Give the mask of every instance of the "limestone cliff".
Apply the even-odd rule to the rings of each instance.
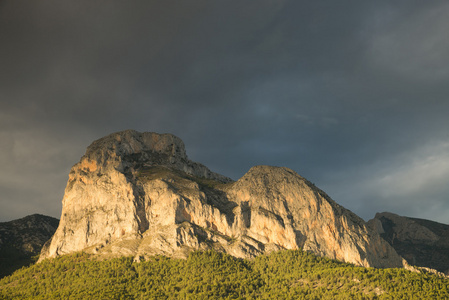
[[[305,249],[317,254],[363,266],[386,267],[402,267],[402,259],[389,244],[382,239],[376,231],[368,228],[363,220],[337,204],[322,191],[290,169],[277,167],[259,166],[253,168],[236,182],[212,172],[204,166],[188,159],[182,141],[174,135],[125,131],[110,135],[95,142],[89,147],[79,163],[72,168],[63,200],[63,207],[60,225],[51,242],[42,252],[41,259],[81,250],[93,252],[102,255],[133,255],[138,259],[149,255],[160,254],[184,258],[190,250],[214,248],[238,257],[252,257],[267,252],[280,249]]]
[[[431,268],[449,275],[449,225],[439,223],[427,220],[400,216],[392,213],[385,212],[383,213],[377,213],[375,217],[367,223],[377,230],[380,234],[409,264],[414,266]]]

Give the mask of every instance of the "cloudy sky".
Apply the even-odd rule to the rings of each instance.
[[[449,4],[445,1],[195,1],[132,1],[0,0],[0,221],[7,221],[35,213],[60,217],[62,199],[70,168],[78,161],[91,141],[113,132],[128,129],[176,134],[185,142],[189,157],[224,175],[238,180],[251,166],[264,164],[289,167],[316,184],[339,203],[368,221],[377,212],[385,211],[449,223]]]

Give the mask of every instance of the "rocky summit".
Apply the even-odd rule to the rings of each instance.
[[[183,142],[172,134],[143,133],[130,130],[112,134],[92,143],[80,161],[71,169],[63,201],[63,207],[59,227],[49,243],[43,248],[40,260],[81,250],[105,256],[131,255],[138,259],[157,254],[175,257],[186,257],[190,251],[212,249],[225,252],[237,257],[250,258],[265,253],[282,249],[302,249],[316,254],[366,267],[402,267],[403,261],[396,251],[360,218],[335,202],[327,195],[304,178],[288,168],[264,166],[255,166],[238,181],[234,181],[188,159]]]

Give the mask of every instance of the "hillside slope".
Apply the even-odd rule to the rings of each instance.
[[[449,299],[449,282],[447,278],[425,273],[416,273],[402,269],[387,269],[365,268],[326,259],[298,250],[283,250],[249,260],[238,259],[228,255],[212,251],[190,253],[187,259],[175,259],[162,256],[154,256],[145,261],[133,262],[132,256],[98,261],[98,257],[79,253],[46,260],[29,268],[23,269],[0,281],[0,299],[166,299],[361,299]]]
[[[0,278],[11,273],[15,270],[32,262],[32,257],[39,254],[45,242],[49,240],[55,232],[58,226],[59,220],[48,216],[36,214],[8,222],[0,222]]]

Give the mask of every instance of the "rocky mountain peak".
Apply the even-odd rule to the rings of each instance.
[[[180,170],[191,175],[213,179],[229,183],[231,179],[216,173],[211,172],[208,168],[201,164],[192,161],[188,159],[183,141],[174,135],[170,134],[160,134],[152,132],[147,132],[141,133],[134,130],[126,130],[108,135],[93,142],[87,149],[79,164],[79,168],[91,172],[101,172],[111,168],[115,169],[122,173],[128,174],[130,171],[153,166],[165,166]]]
[[[108,256],[133,255],[137,258],[158,254],[184,258],[192,250],[216,249],[238,257],[253,257],[260,254],[281,249],[304,249],[317,254],[363,266],[390,267],[402,266],[402,260],[391,246],[387,243],[359,217],[337,204],[326,194],[291,169],[281,167],[259,166],[253,167],[242,178],[235,182],[226,177],[211,171],[206,167],[187,158],[183,142],[178,138],[170,134],[144,133],[129,130],[110,135],[92,143],[79,163],[72,168],[65,192],[60,224],[50,243],[42,251],[41,259],[81,250]]]
[[[95,141],[87,148],[86,153],[83,158],[95,161],[100,165],[109,163],[117,159],[121,159],[126,161],[137,159],[149,163],[172,163],[175,161],[184,161],[188,159],[186,153],[183,141],[177,137],[171,134],[160,134],[152,132],[147,132],[141,133],[134,130],[127,130],[111,134]]]

